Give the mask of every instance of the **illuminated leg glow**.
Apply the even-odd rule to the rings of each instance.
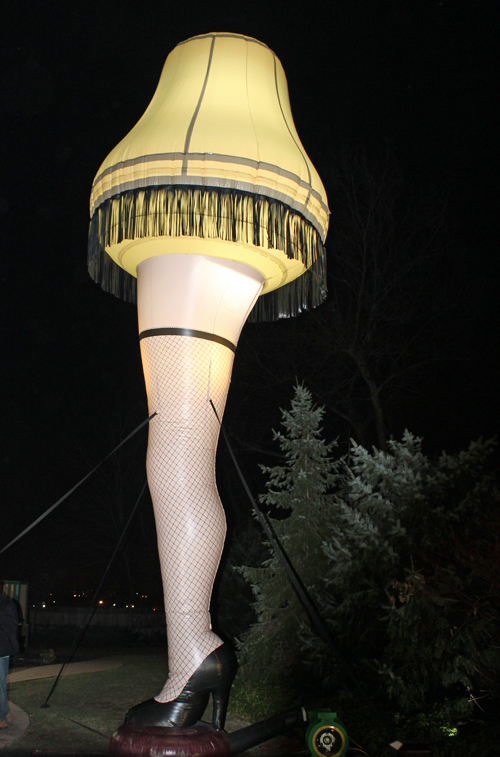
[[[154,507],[163,584],[168,637],[169,677],[157,700],[165,703],[178,697],[187,681],[208,655],[223,643],[211,629],[209,610],[212,589],[222,552],[226,529],[225,517],[215,484],[215,455],[220,426],[211,405],[212,401],[221,419],[229,387],[235,345],[244,322],[261,289],[262,281],[254,271],[243,265],[193,256],[171,256],[148,259],[138,267],[138,298],[141,350],[150,413],[159,413],[150,423],[147,462],[148,480]],[[211,283],[207,271],[217,280]]]
[[[150,411],[159,413],[150,424],[147,463],[148,481],[154,506],[166,612],[169,656],[169,679],[157,700],[165,702],[177,697],[188,679],[211,652],[223,643],[211,630],[209,608],[211,594],[223,547],[226,530],[225,516],[215,485],[215,455],[219,425],[208,399],[213,401],[220,417],[225,403],[234,353],[228,348],[213,342],[188,336],[161,335],[141,339],[141,347]]]

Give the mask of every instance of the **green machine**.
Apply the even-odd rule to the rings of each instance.
[[[237,755],[292,728],[306,727],[305,740],[312,757],[343,757],[348,749],[349,743],[347,733],[336,713],[328,709],[321,709],[308,711],[302,708],[287,711],[237,731],[228,733],[226,737],[230,757]]]
[[[343,757],[347,751],[349,743],[347,733],[342,723],[337,716],[337,714],[327,709],[321,709],[307,712],[307,719],[309,724],[306,733],[306,742],[312,757]]]

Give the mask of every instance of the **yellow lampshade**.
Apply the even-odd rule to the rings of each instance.
[[[285,74],[277,57],[266,45],[252,38],[228,33],[211,33],[181,42],[168,56],[155,95],[140,121],[106,158],[93,183],[91,199],[91,223],[89,241],[89,269],[92,277],[110,292],[132,301],[137,267],[145,259],[168,254],[204,255],[248,264],[262,276],[265,283],[257,305],[257,318],[268,320],[292,315],[321,303],[326,295],[324,243],[329,217],[325,190],[298,137],[291,113]]]

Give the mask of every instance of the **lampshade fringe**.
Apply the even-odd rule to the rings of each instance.
[[[236,190],[168,185],[130,190],[107,200],[98,207],[91,221],[89,231],[88,266],[91,277],[105,290],[126,301],[136,302],[136,279],[115,263],[104,249],[124,240],[151,237],[176,237],[187,236],[244,243],[263,248],[280,250],[290,259],[300,260],[307,269],[304,274],[288,284],[260,297],[250,315],[249,321],[270,321],[293,316],[317,306],[326,299],[326,253],[318,232],[301,214],[281,202],[263,196]]]

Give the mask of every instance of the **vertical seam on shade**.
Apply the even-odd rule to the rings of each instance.
[[[305,163],[308,175],[308,180],[309,186],[308,193],[304,206],[305,204],[306,209],[311,195],[312,185],[312,179],[310,170],[308,162],[306,157],[301,147],[297,142],[294,137],[284,114],[279,93],[277,78],[276,54],[272,53],[273,55],[274,66],[275,82],[276,92],[278,101],[282,115],[284,121],[290,135],[296,146],[303,158]]]
[[[182,168],[182,176],[187,174],[188,155],[189,147],[194,127],[201,105],[205,93],[211,66],[215,41],[215,35],[212,40],[209,56],[205,78],[197,105],[194,112],[186,134],[186,138],[184,146],[184,154]]]
[[[254,133],[255,140],[257,145],[257,164],[254,175],[255,177],[259,173],[261,160],[260,159],[260,146],[251,108],[250,103],[248,84],[248,56],[249,46],[247,41],[246,50],[246,67],[245,74],[246,86],[247,100],[248,110]]]

